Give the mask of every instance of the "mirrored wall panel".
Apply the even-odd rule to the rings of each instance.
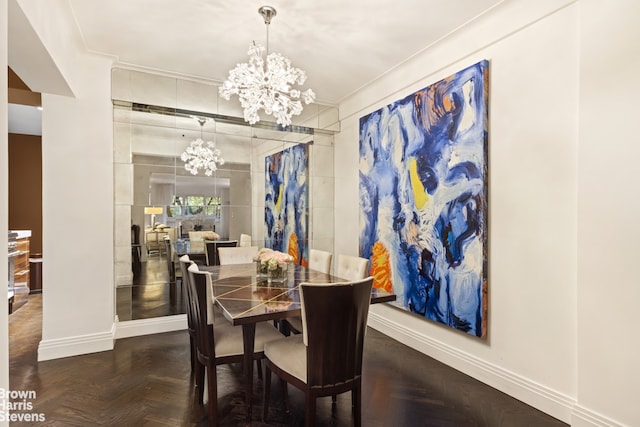
[[[196,100],[212,92],[207,84],[195,91],[195,83],[126,70],[114,70],[114,202],[115,234],[114,238],[116,310],[119,321],[124,321],[183,314],[185,297],[181,284],[181,273],[176,259],[186,252],[198,262],[208,263],[202,242],[208,238],[223,242],[249,237],[252,246],[265,246],[265,159],[290,147],[306,144],[309,154],[309,240],[314,239],[313,246],[329,250],[333,249],[333,135],[336,131],[337,110],[313,105],[302,123],[284,129],[272,123],[262,122],[250,126],[238,116],[222,114],[218,111],[232,112]],[[211,149],[204,161],[196,155],[202,147]],[[199,106],[201,110],[185,108]]]

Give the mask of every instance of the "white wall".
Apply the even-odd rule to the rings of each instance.
[[[113,237],[112,110],[110,100],[110,59],[86,54],[67,2],[62,0],[43,2],[31,0],[17,0],[16,4],[28,21],[28,25],[24,25],[25,38],[37,40],[46,50],[71,89],[74,96],[52,95],[47,92],[48,70],[31,70],[25,83],[31,87],[39,87],[45,92],[42,97],[43,106],[42,123],[43,135],[42,154],[43,190],[43,254],[46,266],[43,270],[43,319],[42,340],[39,347],[39,360],[111,349],[113,345],[114,301],[113,284]],[[17,64],[22,58],[18,55],[14,59]],[[27,64],[33,59],[25,58]]]
[[[43,286],[47,288],[43,295],[43,319],[42,340],[39,347],[39,360],[81,353],[111,349],[113,344],[114,299],[113,284],[113,243],[112,113],[110,99],[110,60],[87,55],[76,58],[76,65],[87,73],[79,76],[72,82],[76,98],[43,94],[43,166],[43,255],[47,266],[43,270]]]
[[[640,237],[638,185],[637,160],[640,154],[638,143],[637,96],[640,92],[640,28],[637,19],[640,14],[640,3],[634,0],[618,0],[614,2],[583,0],[580,4],[581,16],[580,67],[580,97],[578,193],[578,369],[579,374],[577,415],[574,419],[574,426],[592,426],[592,411],[630,426],[640,426],[640,410],[637,405],[640,394],[640,346],[637,331],[638,303],[640,299],[640,276],[638,268],[638,241]],[[603,424],[610,423],[605,419],[595,418]]]
[[[630,0],[611,2],[592,1],[507,1],[491,12],[413,58],[340,104],[342,131],[336,139],[336,200],[335,253],[358,253],[358,215],[352,204],[358,199],[358,118],[482,59],[490,60],[489,165],[489,334],[485,342],[389,307],[372,307],[371,325],[399,340],[564,421],[576,425],[640,425],[640,415],[630,400],[639,395],[637,358],[640,347],[631,326],[639,297],[638,278],[630,264],[635,261],[638,227],[632,216],[637,209],[632,160],[638,149],[629,145],[634,135],[632,111],[638,88],[638,30],[631,17],[638,16],[640,5]],[[616,293],[602,293],[603,285]],[[604,115],[601,106],[611,106]]]

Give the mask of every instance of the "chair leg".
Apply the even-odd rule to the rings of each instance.
[[[288,414],[290,413],[289,403],[288,394],[288,388],[286,380],[280,379],[282,397],[285,409],[285,413]]]
[[[205,366],[197,360],[196,367],[195,375],[196,389],[196,402],[201,405],[204,403],[204,391],[205,383],[204,385],[205,375]]]
[[[263,423],[264,421],[266,424],[268,412],[270,399],[271,379],[271,369],[267,364],[265,367],[265,372],[263,390]]]
[[[280,320],[279,323],[279,329],[281,333],[285,336],[289,336],[291,335],[291,331],[290,324],[285,320]]]
[[[194,337],[190,334],[190,350],[191,372],[191,376],[195,375],[196,369],[196,365],[198,364],[197,357],[197,350],[195,345],[195,341]]]
[[[212,363],[208,363],[207,370],[208,399],[207,408],[208,406],[208,420],[210,426],[217,426],[217,387],[216,366]]]
[[[308,389],[305,395],[305,427],[311,427],[315,426],[316,401],[315,396],[312,396]]]
[[[361,395],[360,384],[352,390],[352,400],[354,424],[355,427],[361,427]]]
[[[263,379],[262,362],[259,358],[257,361],[256,359],[256,364],[258,379],[261,380]]]

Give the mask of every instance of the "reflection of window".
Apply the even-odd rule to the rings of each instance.
[[[189,217],[208,218],[212,218],[218,221],[220,220],[221,208],[221,197],[193,196],[175,196],[173,205],[167,207],[168,216],[173,218],[182,217],[185,219],[192,219]]]

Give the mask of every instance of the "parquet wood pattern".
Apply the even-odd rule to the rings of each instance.
[[[208,426],[204,408],[194,402],[193,382],[190,377],[188,333],[184,331],[130,338],[118,340],[113,351],[40,362],[36,361],[37,346],[40,339],[41,294],[29,297],[29,302],[9,318],[10,342],[10,389],[15,390],[36,390],[33,411],[43,413],[47,419],[41,423],[10,423],[18,426]],[[363,381],[363,427],[408,426],[445,427],[497,426],[556,427],[565,424],[393,340],[370,328],[366,337]],[[221,426],[246,426],[241,365],[218,367],[219,387],[218,412]],[[253,401],[254,415],[253,426],[302,426],[304,411],[302,394],[290,387],[289,391],[291,414],[285,414],[281,400],[280,388],[273,378],[269,425],[262,423],[262,385],[256,378]],[[352,426],[350,394],[338,395],[337,405],[332,407],[330,398],[318,400],[318,426]]]

